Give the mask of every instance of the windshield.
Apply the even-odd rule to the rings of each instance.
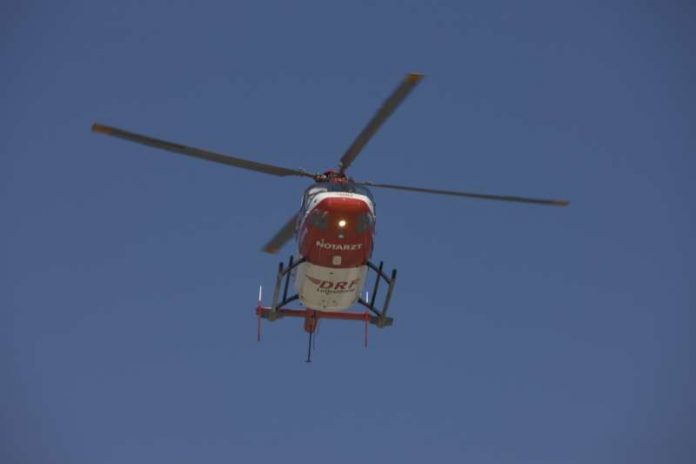
[[[351,183],[339,183],[321,182],[313,185],[306,189],[302,202],[303,209],[308,203],[312,197],[319,193],[328,192],[343,192],[359,194],[368,197],[374,206],[374,199],[370,190],[364,186]]]

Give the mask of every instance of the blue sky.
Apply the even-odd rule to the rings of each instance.
[[[8,0],[0,4],[0,201],[3,214],[0,240],[0,461],[9,463],[302,462],[688,463],[696,457],[696,376],[694,371],[695,245],[696,62],[693,58],[695,8],[687,2],[670,1],[642,7],[629,2],[508,1],[436,2],[52,2]],[[253,311],[259,283],[271,287],[277,262],[293,250],[289,246],[277,257],[261,254],[259,249],[296,209],[306,180],[269,177],[170,154],[89,133],[93,121],[257,160],[311,170],[331,168],[381,102],[408,71],[422,71],[427,77],[369,144],[350,170],[355,177],[379,182],[570,199],[569,209],[473,201],[377,190],[378,232],[375,256],[401,272],[391,308],[395,327],[371,334],[369,349],[363,349],[361,325],[329,321],[321,326],[314,364],[303,363],[306,337],[298,320],[265,325],[263,343],[256,344]]]

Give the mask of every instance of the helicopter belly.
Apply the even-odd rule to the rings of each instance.
[[[300,301],[308,308],[321,311],[342,311],[347,309],[357,302],[365,279],[367,266],[362,266],[347,268],[334,268],[321,266],[307,262],[298,265],[295,281],[296,288]]]

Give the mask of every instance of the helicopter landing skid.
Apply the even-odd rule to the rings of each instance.
[[[281,261],[279,265],[274,292],[273,303],[270,307],[262,306],[261,289],[259,293],[259,298],[255,312],[257,317],[257,341],[261,340],[261,318],[272,322],[285,317],[304,318],[304,330],[309,334],[309,344],[307,362],[311,362],[312,338],[317,328],[320,319],[327,319],[361,321],[364,323],[364,344],[367,348],[368,325],[372,324],[379,328],[389,327],[393,324],[394,318],[386,316],[396,279],[397,270],[393,269],[390,276],[383,271],[383,261],[377,266],[368,261],[367,266],[375,276],[373,287],[372,298],[358,298],[357,302],[364,307],[365,311],[361,313],[353,311],[329,311],[310,309],[296,309],[284,307],[290,303],[300,298],[297,294],[288,296],[289,285],[292,271],[299,265],[304,262],[304,258],[295,262],[291,255],[287,267]],[[387,285],[387,292],[382,303],[382,307],[378,308],[375,304],[381,281]],[[278,302],[282,285],[283,288],[282,299]]]

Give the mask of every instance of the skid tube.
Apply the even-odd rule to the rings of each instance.
[[[385,317],[382,321],[380,316],[376,316],[366,312],[361,313],[345,311],[344,312],[320,311],[309,309],[296,309],[280,308],[274,310],[270,307],[257,306],[256,310],[256,314],[259,318],[271,320],[275,320],[284,317],[324,319],[349,320],[368,322],[379,327],[387,327],[393,325],[393,318],[389,317]]]
[[[317,329],[320,319],[327,319],[361,321],[364,323],[364,345],[367,349],[368,343],[368,325],[372,324],[380,328],[391,326],[393,323],[393,318],[384,316],[375,316],[366,311],[362,313],[350,312],[319,311],[311,309],[294,309],[284,308],[274,309],[270,307],[264,307],[259,303],[256,309],[257,321],[257,341],[261,340],[261,319],[266,319],[270,321],[274,321],[284,317],[304,318],[304,329],[309,335],[306,363],[310,363],[313,349],[313,337]]]

